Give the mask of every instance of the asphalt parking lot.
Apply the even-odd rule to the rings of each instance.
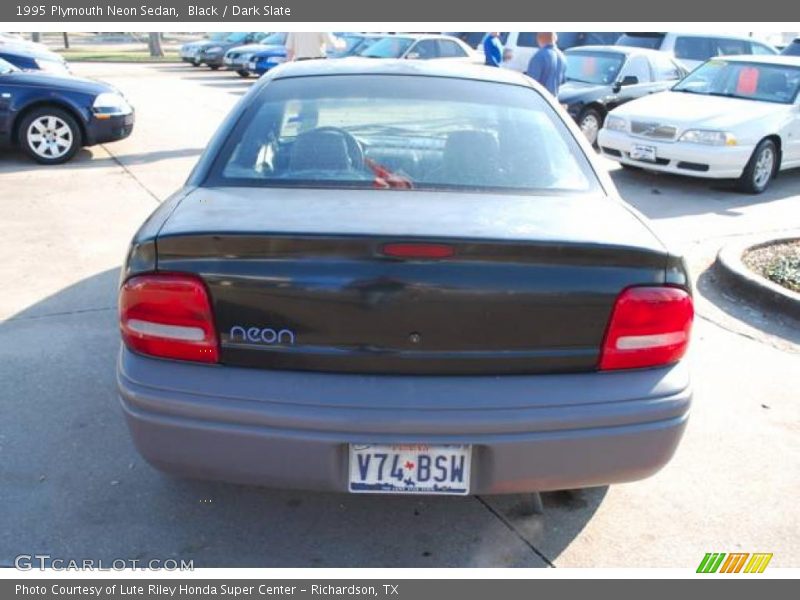
[[[73,162],[59,167],[40,167],[16,152],[0,152],[0,495],[0,565],[12,565],[16,554],[44,553],[58,558],[193,558],[195,566],[351,566],[388,567],[435,566],[696,567],[705,552],[773,552],[772,567],[800,566],[800,511],[796,510],[800,481],[800,328],[737,300],[706,270],[724,242],[752,234],[800,230],[800,171],[783,174],[762,197],[742,195],[707,182],[623,171],[608,163],[623,196],[651,219],[657,231],[686,252],[698,290],[698,314],[692,355],[696,398],[688,430],[674,460],[649,481],[569,493],[545,494],[545,515],[524,516],[519,497],[417,498],[308,493],[175,479],[154,471],[134,452],[115,393],[114,366],[119,342],[115,309],[118,272],[129,239],[146,216],[183,182],[219,121],[252,83],[233,74],[179,65],[74,64],[77,74],[103,79],[123,90],[138,110],[136,128],[129,140],[81,151]]]

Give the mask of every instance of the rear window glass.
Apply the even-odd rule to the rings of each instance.
[[[596,188],[598,184],[584,153],[550,105],[536,91],[523,86],[449,78],[379,75],[346,75],[279,79],[267,84],[231,134],[212,170],[212,185],[326,187],[405,189],[553,191],[585,191]]]
[[[717,55],[711,39],[698,37],[677,37],[675,43],[674,53],[676,58],[689,60],[704,61],[712,56]]]
[[[637,47],[649,49],[660,49],[665,36],[664,34],[656,34],[658,33],[648,34],[624,33],[619,38],[616,43],[618,45],[633,47]]]

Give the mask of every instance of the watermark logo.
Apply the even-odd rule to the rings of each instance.
[[[706,553],[696,570],[697,573],[763,573],[773,557],[773,553]]]

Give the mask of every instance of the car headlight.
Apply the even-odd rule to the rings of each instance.
[[[127,115],[132,113],[133,109],[124,97],[120,94],[112,92],[106,92],[98,95],[95,100],[92,106],[92,110],[96,118],[100,119],[109,118],[113,116]]]
[[[614,131],[627,131],[628,125],[627,121],[624,118],[612,115],[609,115],[606,119],[604,126],[606,129]]]
[[[736,138],[732,134],[723,131],[707,130],[688,130],[680,137],[680,141],[700,144],[720,146],[727,145],[732,146],[737,144]]]

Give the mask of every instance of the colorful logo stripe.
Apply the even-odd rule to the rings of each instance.
[[[706,553],[696,571],[698,573],[763,573],[766,568],[773,557],[773,553]]]

